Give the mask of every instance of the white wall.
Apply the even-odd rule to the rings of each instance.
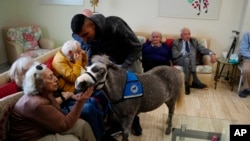
[[[243,11],[243,15],[244,15],[242,19],[243,20],[242,25],[243,23],[242,30],[242,34],[240,35],[242,35],[246,32],[250,32],[250,2],[247,0],[245,0],[246,9],[242,9]]]
[[[240,23],[243,22],[242,27],[242,33],[250,29],[250,18],[244,18],[244,21],[240,21],[242,13],[243,5],[246,0],[222,0],[219,19],[217,20],[208,20],[176,18],[160,17],[158,15],[159,0],[101,0],[96,10],[106,16],[113,15],[122,17],[131,27],[135,31],[143,31],[150,32],[153,30],[158,30],[165,33],[178,34],[182,27],[188,27],[192,30],[192,35],[196,36],[200,35],[211,38],[211,48],[219,57],[222,50],[228,50],[230,47],[232,39],[232,30],[239,30]],[[87,8],[92,9],[89,0],[84,1],[84,6],[74,6],[52,5],[45,5],[39,4],[39,0],[13,0],[4,0],[4,3],[8,3],[8,6],[15,5],[17,19],[17,23],[11,23],[8,19],[9,14],[4,14],[5,18],[3,18],[5,25],[3,26],[17,24],[28,24],[33,23],[41,25],[44,31],[45,36],[48,36],[56,41],[57,46],[61,46],[65,41],[71,39],[70,21],[74,14],[80,13],[82,9]],[[3,16],[2,11],[4,12],[8,11],[8,7],[2,10],[2,0],[0,2],[0,16]],[[245,17],[250,17],[250,7],[249,3],[246,7],[247,13]],[[7,61],[6,56],[0,61]],[[3,53],[1,50],[0,56],[1,58]],[[1,28],[2,17],[1,17],[0,28]],[[15,18],[12,14],[9,16]],[[0,42],[2,42],[1,38]]]
[[[1,0],[0,3],[0,31],[1,29],[0,38],[0,64],[7,62],[7,59],[6,50],[4,46],[3,38],[2,33],[2,28],[7,26],[9,25],[13,25],[11,24],[16,23],[16,19],[17,11],[15,7],[17,7],[16,4],[16,2],[12,0]]]

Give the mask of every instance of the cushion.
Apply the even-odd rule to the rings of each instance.
[[[15,82],[16,81],[12,81],[0,87],[0,98],[2,98],[9,95],[13,94],[19,91],[19,88]]]
[[[199,73],[212,73],[212,67],[208,65],[197,65],[196,68],[196,72]]]
[[[37,49],[35,50],[30,50],[25,52],[20,55],[21,56],[29,56],[33,58],[37,58],[36,57],[46,54],[49,50],[50,52],[50,49]]]
[[[9,129],[9,121],[10,115],[15,104],[18,100],[23,94],[23,92],[19,92],[17,93],[16,93],[12,95],[7,96],[1,99],[0,100],[0,141],[4,141],[8,140],[6,139],[7,137],[7,133]]]
[[[52,70],[53,66],[52,68],[52,62],[54,58],[54,56],[50,58],[46,61],[44,63],[48,68]]]
[[[206,48],[208,48],[207,41],[206,39],[201,39],[197,42],[200,42],[198,43],[202,45]]]
[[[174,40],[175,39],[166,39],[165,43],[171,48],[172,48],[172,47]]]
[[[38,41],[41,37],[41,30],[39,26],[33,25],[35,26],[14,27],[10,28],[9,28],[7,32],[7,40],[16,42],[18,44],[23,47],[24,51],[30,50],[39,49],[38,42]]]
[[[208,65],[197,65],[196,68],[196,72],[199,73],[204,73],[202,74],[207,73],[212,73],[212,67]],[[174,65],[173,67],[179,70],[183,71],[183,67],[178,65]]]

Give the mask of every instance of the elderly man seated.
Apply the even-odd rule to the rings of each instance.
[[[211,62],[214,63],[216,62],[216,55],[210,50],[198,43],[197,39],[191,37],[191,33],[189,29],[187,28],[183,28],[181,31],[181,38],[177,39],[173,42],[172,52],[173,62],[174,65],[178,65],[183,67],[183,69],[185,76],[185,92],[187,95],[190,94],[190,88],[189,84],[190,74],[193,76],[193,80],[192,85],[191,87],[201,89],[208,87],[200,81],[197,76],[196,71],[196,58],[197,52],[201,53],[203,55],[210,55],[211,57]]]

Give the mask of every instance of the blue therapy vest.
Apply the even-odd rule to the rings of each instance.
[[[143,96],[143,89],[141,84],[138,78],[133,72],[127,71],[127,78],[124,91],[123,98],[125,99],[137,97]]]

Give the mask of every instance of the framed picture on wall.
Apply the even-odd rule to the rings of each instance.
[[[41,4],[50,4],[65,5],[83,5],[83,1],[85,0],[39,0]]]
[[[219,18],[221,4],[221,0],[160,0],[159,4],[159,16],[168,17],[188,18],[207,19],[211,19],[215,20]]]

